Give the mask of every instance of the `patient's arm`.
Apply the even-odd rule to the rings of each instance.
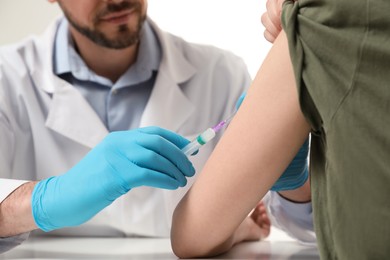
[[[292,160],[309,134],[310,127],[301,112],[285,35],[283,31],[276,40],[271,50],[260,69],[240,109],[202,171],[195,183],[176,208],[173,219],[173,225],[171,234],[173,250],[177,256],[187,258],[219,254],[228,250],[234,245],[236,231],[240,224],[266,193]]]

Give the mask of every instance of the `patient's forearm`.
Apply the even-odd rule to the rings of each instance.
[[[198,247],[198,243],[196,241],[189,243],[184,243],[192,248],[176,247],[177,243],[174,241],[176,237],[175,233],[175,229],[172,230],[173,245],[175,246],[173,248],[176,255],[183,258],[209,256],[215,256],[223,253],[231,249],[235,245],[239,243],[244,241],[255,240],[259,240],[258,234],[254,234],[253,227],[249,222],[250,218],[246,218],[232,234],[232,235],[225,240],[218,243],[213,247],[208,247],[206,248],[202,246]],[[202,242],[199,244],[208,244],[203,242],[209,239],[210,243],[212,243],[213,239],[209,237],[212,236],[212,228],[210,228],[210,236],[207,238],[202,238]],[[196,248],[194,253],[193,249]]]
[[[300,187],[294,190],[279,191],[278,193],[284,198],[293,202],[302,203],[308,202],[311,201],[310,181],[309,179],[308,179],[303,186]]]
[[[37,228],[33,219],[31,207],[31,194],[36,182],[29,182],[22,185],[18,188],[5,199],[0,205],[0,237],[8,237],[31,231]]]
[[[254,226],[256,226],[253,221],[250,217],[247,217],[229,238],[221,244],[213,249],[213,250],[205,254],[205,255],[210,256],[218,255],[225,252],[229,250],[235,245],[244,241],[250,241],[259,240],[261,239],[261,235],[256,233],[260,232],[258,230],[254,230]]]

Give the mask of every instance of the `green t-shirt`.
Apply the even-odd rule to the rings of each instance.
[[[311,159],[311,180],[315,229],[322,259],[390,259],[390,1],[385,0],[370,1],[366,0],[288,0],[283,5],[282,23],[288,38],[290,54],[295,74],[302,111],[312,127]]]

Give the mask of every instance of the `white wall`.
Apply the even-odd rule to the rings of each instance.
[[[247,64],[252,76],[254,76],[271,45],[263,39],[263,26],[261,25],[260,18],[265,9],[265,1],[257,0],[149,0],[149,15],[159,23],[161,27],[183,37],[190,41],[212,44],[232,51],[243,58]]]
[[[148,14],[164,29],[181,36],[190,41],[201,43],[212,44],[231,51],[242,57],[247,64],[253,78],[271,45],[263,39],[263,28],[260,22],[260,17],[265,8],[265,1],[257,0],[149,0]],[[50,21],[60,14],[57,4],[51,4],[46,0],[0,0],[0,45],[11,43],[19,40],[32,33],[41,33]]]
[[[14,42],[19,40],[32,33],[40,33],[44,30],[48,23],[48,22],[61,13],[57,5],[58,4],[51,4],[46,0],[0,0],[0,45]]]

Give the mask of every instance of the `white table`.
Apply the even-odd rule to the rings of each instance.
[[[30,239],[18,247],[1,255],[0,259],[100,259],[135,259],[139,260],[148,259],[178,259],[172,252],[169,239],[131,238],[98,238],[40,237],[30,238]],[[320,259],[316,248],[304,246],[294,241],[264,241],[257,242],[248,242],[239,244],[227,253],[214,258],[217,259],[314,259]]]

